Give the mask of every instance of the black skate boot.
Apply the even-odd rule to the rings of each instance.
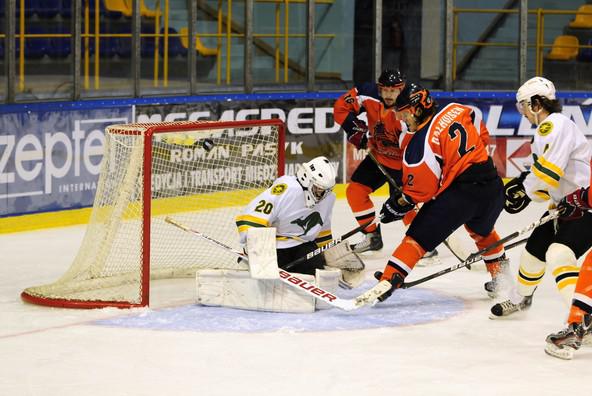
[[[366,233],[364,239],[360,242],[351,246],[352,250],[356,253],[360,253],[368,251],[375,251],[383,249],[383,241],[382,241],[380,225],[379,224],[374,232]]]
[[[592,315],[584,315],[583,321],[580,323],[572,323],[568,325],[568,327],[556,333],[549,334],[546,339],[547,345],[546,343],[545,351],[548,355],[567,360],[571,360],[573,357],[574,351],[579,349],[582,345],[583,338],[592,328]]]
[[[532,294],[531,296],[522,297],[524,298],[518,304],[514,304],[511,300],[506,300],[500,303],[495,304],[491,309],[491,313],[490,318],[495,319],[507,316],[520,311],[525,311],[531,306],[532,302]]]

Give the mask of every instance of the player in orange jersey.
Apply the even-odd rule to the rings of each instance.
[[[353,88],[340,97],[334,105],[334,120],[341,125],[347,136],[348,141],[359,149],[369,149],[386,170],[400,186],[401,180],[401,166],[402,151],[399,146],[399,137],[405,126],[400,120],[396,119],[395,114],[392,110],[398,95],[405,85],[405,78],[400,71],[386,68],[378,78],[378,83],[367,83]],[[346,194],[348,202],[357,221],[361,225],[375,218],[375,207],[369,195],[386,183],[387,179],[370,157],[366,157],[355,170],[347,187]],[[354,251],[358,253],[370,250],[380,250],[383,246],[380,225],[372,224],[363,232],[367,235],[361,242],[353,246]],[[366,112],[368,123],[357,117]]]
[[[587,255],[580,269],[567,322],[567,328],[549,335],[546,340],[547,344],[545,350],[547,354],[567,360],[571,359],[575,350],[579,349],[581,345],[592,345],[592,250]],[[582,217],[585,211],[592,211],[592,194],[590,194],[590,187],[586,187],[577,190],[569,194],[560,201],[558,208],[566,218],[571,219]]]
[[[403,192],[386,200],[381,212],[383,223],[399,220],[418,203],[423,203],[401,243],[394,251],[383,272],[376,272],[377,279],[390,281],[394,287],[381,298],[386,299],[400,285],[426,251],[432,250],[463,224],[480,250],[500,240],[493,227],[504,205],[503,183],[486,149],[488,134],[471,108],[457,103],[450,103],[436,114],[436,106],[428,90],[417,84],[408,82],[396,101],[395,109],[398,117],[406,123],[408,130],[401,137],[401,146],[404,150],[403,163]],[[499,290],[501,274],[507,272],[508,265],[503,247],[499,246],[483,254],[487,268],[493,279],[485,284],[486,291],[494,298]]]

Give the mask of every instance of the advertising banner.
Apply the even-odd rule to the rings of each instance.
[[[131,121],[131,107],[79,111],[25,112],[0,114],[0,216],[52,211],[84,207],[92,205],[95,193],[103,152],[104,129],[108,125],[119,123],[127,123]]]
[[[238,120],[278,118],[286,122],[285,157],[285,174],[295,174],[298,165],[320,155],[326,155],[338,170],[338,183],[346,183],[366,153],[347,144],[339,125],[335,124],[332,112],[333,104],[339,93],[317,95],[312,100],[304,95],[292,95],[295,99],[283,97],[279,99],[269,95],[259,95],[243,101],[240,95],[224,99],[220,95],[209,101],[169,98],[169,104],[158,104],[159,99],[141,101],[142,105],[134,105],[133,100],[112,101],[114,107],[62,110],[30,110],[25,107],[22,111],[0,114],[0,217],[33,213],[92,206],[103,151],[104,129],[109,124],[132,122],[156,122],[186,120]],[[513,94],[501,93],[435,93],[440,109],[453,101],[472,106],[478,119],[482,119],[490,133],[490,151],[501,177],[514,177],[531,165],[530,142],[536,129],[517,111]],[[592,139],[592,100],[571,94],[562,98],[563,113],[572,119],[588,137]]]
[[[297,168],[300,164],[320,155],[326,156],[333,164],[338,171],[338,183],[343,183],[343,164],[344,138],[339,125],[334,122],[333,115],[333,100],[286,100],[281,102],[275,101],[267,101],[247,102],[229,101],[213,103],[206,103],[136,106],[136,122],[155,122],[188,120],[192,121],[203,120],[236,121],[250,119],[263,119],[278,118],[286,122],[285,157],[285,174],[295,174]]]

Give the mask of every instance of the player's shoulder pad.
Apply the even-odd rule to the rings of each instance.
[[[269,189],[270,195],[278,197],[283,197],[301,192],[302,188],[296,177],[291,175],[285,175],[276,179],[273,184]]]
[[[555,124],[550,120],[546,120],[538,126],[537,130],[537,134],[544,137],[550,135],[548,134],[552,133],[555,128]]]
[[[288,186],[286,183],[282,182],[278,183],[277,183],[272,186],[270,191],[272,195],[280,195],[284,193],[288,188]]]
[[[424,148],[427,143],[427,139],[430,123],[420,130],[415,132],[413,136],[410,140],[405,149],[404,155],[404,159],[407,164],[411,165],[420,163],[424,157]]]
[[[572,122],[570,119],[561,113],[551,113],[537,128],[537,135],[544,137],[551,135],[555,131],[561,134],[561,131]]]

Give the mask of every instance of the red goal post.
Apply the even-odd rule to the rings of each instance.
[[[193,277],[196,270],[206,268],[243,269],[232,254],[223,252],[164,222],[164,218],[169,215],[231,246],[238,248],[238,234],[235,224],[235,217],[245,205],[284,172],[284,121],[275,119],[219,122],[212,121],[129,124],[108,126],[105,133],[104,155],[92,212],[85,236],[72,265],[60,279],[50,284],[26,288],[21,295],[24,301],[42,305],[73,308],[100,308],[110,306],[123,308],[147,306],[150,300],[150,279]]]

